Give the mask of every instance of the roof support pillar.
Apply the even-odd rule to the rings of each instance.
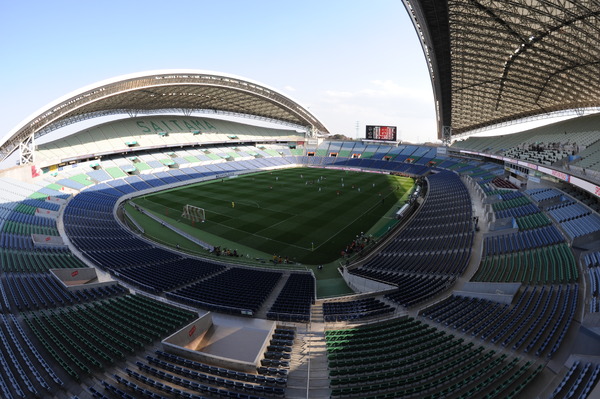
[[[306,132],[306,137],[309,138],[317,138],[318,136],[318,129],[314,126],[308,126]]]
[[[21,165],[30,164],[34,162],[34,147],[35,149],[34,140],[34,135],[33,133],[27,137],[19,143],[19,164]]]
[[[452,134],[452,130],[451,126],[442,126],[442,143],[445,145],[450,145],[451,143]]]

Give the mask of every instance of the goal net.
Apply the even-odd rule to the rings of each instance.
[[[192,205],[187,204],[183,206],[183,211],[181,217],[189,220],[193,222],[203,222],[206,220],[205,216],[205,212],[204,208],[197,207]]]

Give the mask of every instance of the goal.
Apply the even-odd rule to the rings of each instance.
[[[197,207],[192,205],[187,204],[183,206],[183,211],[181,217],[192,221],[193,222],[203,222],[206,220],[205,216],[205,212],[204,208]]]

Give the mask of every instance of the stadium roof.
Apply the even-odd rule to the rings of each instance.
[[[306,109],[290,98],[267,86],[247,79],[221,73],[196,70],[160,70],[120,76],[91,85],[71,93],[44,107],[28,118],[10,132],[0,146],[0,159],[4,159],[9,155],[31,136],[38,137],[60,127],[90,118],[115,114],[128,114],[135,117],[138,113],[151,113],[173,111],[179,111],[188,115],[194,112],[206,112],[225,113],[262,119],[304,129],[315,129],[323,134],[328,132],[324,125]]]
[[[444,127],[451,127],[451,134],[456,135],[502,123],[568,110],[579,113],[582,109],[600,107],[600,0],[403,0],[420,37],[430,70],[438,117],[438,136],[443,139]]]

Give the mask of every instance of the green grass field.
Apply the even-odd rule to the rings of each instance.
[[[240,252],[255,251],[250,255],[271,257],[277,255],[299,263],[311,265],[329,263],[339,258],[342,250],[361,232],[373,232],[388,223],[413,186],[413,179],[389,175],[309,168],[295,168],[253,174],[240,177],[221,179],[160,192],[135,199],[136,204],[162,217],[170,224],[187,226],[185,230],[214,246],[226,246]],[[180,218],[185,204],[205,208],[207,222],[192,224],[189,220]]]

